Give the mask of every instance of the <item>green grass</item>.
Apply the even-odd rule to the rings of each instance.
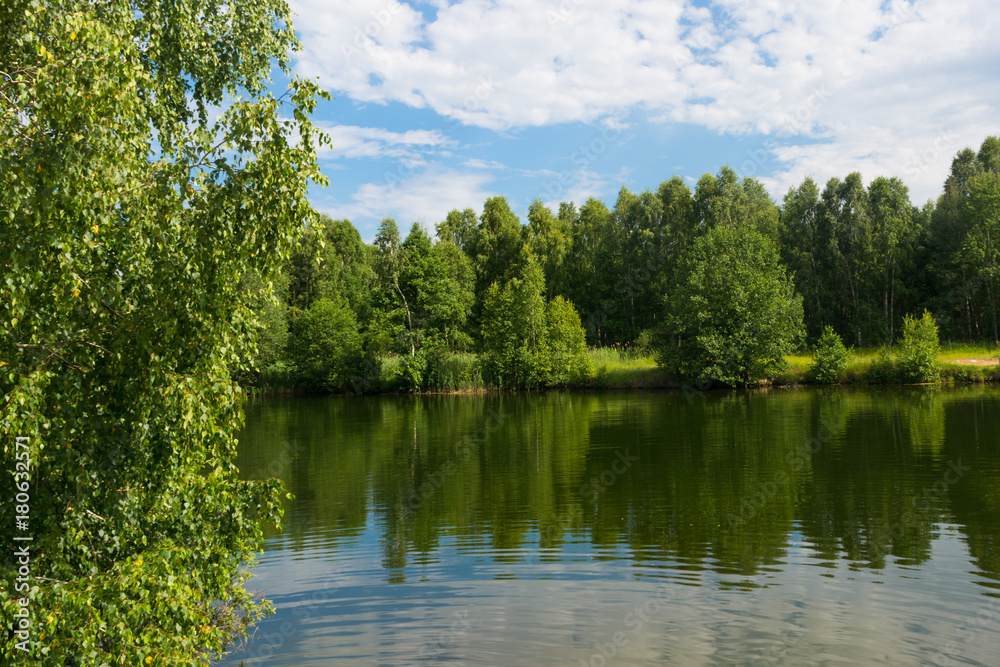
[[[946,363],[952,363],[957,360],[974,359],[982,361],[987,360],[991,360],[996,363],[1000,354],[1000,348],[994,345],[946,344],[942,346],[941,362]]]
[[[588,349],[586,353],[591,366],[591,375],[584,381],[577,384],[575,388],[621,389],[678,388],[680,384],[659,368],[651,351],[623,345]],[[947,344],[942,346],[941,365],[941,378],[943,382],[965,383],[1000,382],[999,350],[991,345]],[[475,353],[468,352],[450,352],[440,359],[430,377],[424,379],[422,391],[434,393],[476,393],[490,390],[483,381]],[[375,393],[408,393],[413,390],[405,375],[406,356],[392,354],[381,357],[381,371],[378,379],[370,389]],[[880,348],[851,349],[847,367],[838,380],[843,384],[873,382],[871,371],[880,354]],[[810,370],[814,362],[813,354],[797,353],[786,357],[789,369],[773,378],[774,385],[808,384],[812,382]],[[261,386],[248,388],[248,393],[257,394],[283,393],[292,390],[284,388],[288,380],[278,372]],[[991,361],[986,365],[967,365],[956,363],[965,360]],[[890,350],[890,359],[896,359],[895,350]],[[873,381],[892,381],[884,378]]]
[[[424,391],[449,393],[485,391],[487,388],[483,382],[477,362],[477,355],[469,352],[450,352],[445,355],[424,380]],[[412,390],[405,377],[405,366],[406,357],[402,355],[390,354],[381,357],[381,373],[375,391],[386,393],[407,392]]]
[[[788,364],[788,368],[774,378],[774,384],[781,385],[796,384],[804,382],[808,375],[810,369],[814,362],[814,357],[811,355],[789,355],[785,357]]]
[[[985,344],[949,344],[943,344],[940,358],[941,366],[941,380],[947,382],[991,382],[1000,380],[1000,351],[996,346]],[[880,356],[882,348],[851,348],[847,367],[840,377],[840,383],[864,382],[868,373]],[[797,354],[786,356],[789,365],[789,369],[775,378],[775,384],[790,384],[807,383],[811,381],[809,372],[815,358],[810,354]],[[987,361],[992,363],[976,366],[959,363],[968,360]],[[894,348],[889,349],[889,359],[895,361],[898,355]]]
[[[676,386],[676,383],[671,383],[665,372],[657,366],[655,359],[648,351],[631,348],[626,345],[597,348],[588,348],[587,353],[592,369],[591,386],[599,388],[656,388]]]

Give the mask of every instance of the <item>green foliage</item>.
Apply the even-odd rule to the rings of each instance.
[[[622,187],[613,209],[593,198],[578,209],[572,202],[561,202],[557,216],[538,199],[530,204],[525,227],[502,196],[488,199],[478,220],[473,209],[453,210],[437,227],[437,243],[418,225],[403,239],[394,220],[384,219],[373,244],[365,245],[352,224],[319,216],[301,236],[287,268],[287,304],[305,310],[318,299],[345,299],[356,315],[366,354],[390,360],[387,373],[376,385],[396,391],[448,388],[452,352],[479,349],[489,352],[480,337],[485,330],[497,335],[505,329],[496,319],[486,327],[485,301],[494,282],[502,293],[520,275],[523,249],[527,246],[543,273],[542,304],[563,295],[577,307],[588,341],[602,349],[647,355],[658,349],[666,367],[679,360],[662,352],[681,343],[676,336],[668,345],[663,310],[664,295],[676,295],[688,278],[696,239],[718,228],[759,233],[778,244],[780,256],[800,295],[808,340],[815,345],[829,325],[842,340],[859,345],[891,345],[899,334],[903,313],[930,308],[946,335],[977,341],[998,336],[996,294],[1000,287],[997,220],[999,139],[988,138],[978,152],[968,149],[958,152],[940,201],[915,208],[901,179],[876,177],[867,188],[860,173],[829,180],[822,192],[810,178],[788,192],[780,212],[759,182],[724,166],[716,175],[705,174],[694,193],[680,177],[671,178],[654,191],[634,193]],[[480,368],[497,384],[524,386],[585,382],[568,379],[552,365],[553,353],[540,354],[550,340],[528,346],[535,352],[509,356],[522,337],[513,330],[504,350],[484,355]],[[269,323],[260,333],[256,370],[238,373],[241,381],[264,384],[289,377],[290,361],[277,354],[288,313],[257,300],[260,317]],[[779,382],[803,377],[811,360],[800,356],[789,372],[774,372],[781,364],[777,356],[766,370],[718,371],[740,385],[764,374]],[[736,349],[722,342],[728,335],[723,322],[714,341],[709,365],[741,367]],[[891,357],[862,374],[879,382],[899,380],[897,363]],[[818,376],[833,381],[834,357],[815,363]],[[838,376],[850,380],[867,367],[867,360],[858,359]],[[500,368],[516,368],[515,356],[530,373],[502,379]],[[510,292],[510,307],[528,302]],[[498,292],[491,297],[494,311],[503,300]]]
[[[601,339],[603,326],[608,317],[609,305],[616,305],[612,300],[616,268],[611,266],[610,251],[610,241],[613,233],[611,212],[603,202],[590,197],[580,209],[571,230],[572,240],[568,254],[564,261],[567,298],[579,307],[589,340],[597,342]]]
[[[453,349],[467,348],[471,341],[464,329],[474,301],[474,272],[471,261],[454,243],[446,241],[433,245],[429,236],[419,224],[414,224],[406,239],[401,242],[394,220],[388,218],[382,222],[375,242],[374,263],[377,288],[373,318],[369,330],[369,349],[376,352],[391,352],[415,355],[423,346],[440,344]]]
[[[245,387],[286,386],[291,383],[286,356],[289,339],[289,331],[286,306],[288,280],[286,274],[280,274],[270,287],[264,284],[256,273],[250,273],[244,276],[241,285],[248,306],[259,314],[256,328],[256,354],[250,358],[251,350],[243,350],[239,365],[231,370],[233,378]]]
[[[657,341],[658,335],[656,331],[652,329],[645,329],[639,333],[632,345],[634,355],[642,357],[650,357],[654,356],[657,345]]]
[[[974,176],[968,181],[969,195],[967,216],[970,224],[961,251],[962,256],[983,289],[985,300],[984,306],[994,341],[1000,344],[1000,315],[998,315],[998,291],[1000,291],[1000,173],[986,172]]]
[[[492,197],[485,202],[479,226],[474,236],[474,244],[467,251],[473,261],[476,273],[475,302],[477,308],[485,308],[485,296],[492,284],[498,283],[502,285],[514,275],[513,271],[519,260],[524,242],[521,224],[504,197]],[[475,323],[481,327],[478,309],[474,314]]]
[[[707,173],[699,180],[694,197],[693,212],[703,229],[719,227],[748,227],[760,233],[774,242],[778,241],[779,231],[778,226],[779,210],[760,182],[750,177],[740,179],[739,174],[729,166],[723,166],[716,177]]]
[[[453,244],[465,253],[471,252],[475,246],[478,222],[474,209],[466,209],[460,212],[456,209],[448,213],[445,221],[436,224],[437,237],[440,241]]]
[[[528,221],[529,242],[535,255],[538,257],[544,273],[548,279],[547,283],[546,298],[551,299],[562,290],[564,281],[562,272],[563,264],[571,239],[566,221],[553,215],[550,209],[544,206],[540,199],[535,199],[529,207]]]
[[[402,355],[400,362],[400,376],[401,388],[405,391],[413,392],[422,390],[425,386],[425,377],[427,373],[427,357],[422,349],[410,355]]]
[[[717,226],[697,239],[681,271],[679,283],[667,300],[666,339],[660,351],[660,359],[665,368],[684,382],[712,381],[731,386],[746,386],[774,375],[785,368],[785,355],[793,350],[803,335],[802,304],[782,266],[775,245],[760,233],[747,227]]]
[[[449,392],[481,391],[487,388],[482,379],[482,372],[479,360],[474,353],[462,352],[449,352],[440,347],[433,346],[418,353],[415,357],[423,360],[418,370],[420,374],[420,385],[415,387],[413,375],[409,375],[413,357],[409,355],[387,355],[381,358],[380,375],[373,385],[375,390],[383,392],[410,392],[414,391]]]
[[[317,301],[306,311],[290,309],[290,326],[289,359],[293,381],[298,387],[315,392],[359,392],[366,384],[366,360],[362,350],[362,341],[353,312],[345,302],[322,299]]]
[[[901,375],[900,370],[888,346],[884,346],[880,348],[876,357],[862,375],[862,381],[871,384],[891,384],[901,382]]]
[[[938,328],[934,318],[927,310],[920,319],[905,316],[903,324],[903,336],[899,346],[899,368],[903,379],[914,382],[932,382],[938,380],[940,368],[940,351]]]
[[[797,293],[803,296],[804,316],[808,336],[813,339],[818,338],[823,330],[820,320],[824,317],[825,286],[820,267],[825,248],[821,245],[817,223],[820,211],[818,186],[811,178],[807,178],[797,189],[790,188],[784,199],[781,232],[781,250],[782,260],[793,277]]]
[[[324,182],[316,166],[317,135],[308,119],[319,91],[314,84],[293,79],[285,106],[265,91],[272,61],[283,67],[296,43],[284,1],[254,0],[229,11],[209,11],[195,2],[44,3],[7,1],[0,43],[5,72],[0,120],[0,361],[0,427],[3,461],[0,490],[6,500],[14,497],[15,436],[27,437],[31,461],[31,614],[34,640],[28,662],[41,665],[202,664],[247,634],[270,605],[250,595],[244,585],[261,543],[261,522],[280,522],[281,483],[242,481],[234,463],[244,397],[229,373],[254,358],[255,305],[264,297],[310,210],[306,194],[309,181]],[[4,619],[13,617],[15,562],[5,537],[0,602]],[[5,636],[2,663],[11,664],[16,654]],[[13,527],[12,505],[4,500],[0,518]],[[243,278],[258,275],[263,290],[248,290]]]
[[[471,349],[472,339],[467,332],[467,324],[472,312],[475,296],[475,270],[469,257],[455,244],[442,240],[434,246],[434,252],[444,268],[447,282],[442,288],[445,301],[437,310],[437,329],[443,345],[448,349],[461,351]]]
[[[321,213],[314,219],[299,239],[285,269],[289,305],[306,311],[318,299],[345,299],[359,319],[368,319],[371,302],[371,293],[374,277],[368,256],[369,250],[362,240],[359,231],[347,220],[333,220]]]
[[[548,303],[546,307],[546,347],[549,357],[549,367],[545,383],[551,386],[564,386],[584,383],[590,376],[592,371],[589,358],[586,354],[586,346],[585,333],[581,325],[580,318],[572,303],[559,296]]]
[[[998,198],[997,175],[1000,171],[997,156],[1000,152],[1000,138],[987,136],[978,153],[969,147],[959,151],[953,160],[950,173],[944,184],[943,192],[931,214],[922,260],[926,267],[923,277],[928,285],[925,300],[919,304],[931,310],[947,339],[971,341],[1000,338],[998,319],[998,277],[997,224]]]
[[[486,380],[502,388],[529,388],[541,385],[548,374],[550,361],[547,349],[546,312],[543,294],[545,287],[543,274],[534,255],[526,248],[521,255],[521,262],[516,268],[518,274],[502,286],[495,282],[487,290],[483,304],[482,327],[482,362]]]
[[[847,368],[849,356],[849,352],[843,343],[839,335],[828,325],[818,340],[815,353],[815,362],[811,369],[811,374],[817,382],[824,384],[834,384],[838,382],[840,376]]]

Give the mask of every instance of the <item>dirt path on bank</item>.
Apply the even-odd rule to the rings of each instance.
[[[978,366],[983,367],[990,366],[994,366],[1000,363],[996,357],[983,359],[973,358],[948,360],[943,363],[972,366]]]

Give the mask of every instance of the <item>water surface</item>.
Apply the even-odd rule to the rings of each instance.
[[[556,393],[476,396],[262,399],[249,403],[238,463],[245,478],[281,477],[297,499],[287,504],[285,532],[270,533],[252,584],[276,603],[279,613],[261,624],[257,640],[225,665],[420,665],[687,665],[1000,664],[1000,392],[992,388],[807,389],[720,393]]]

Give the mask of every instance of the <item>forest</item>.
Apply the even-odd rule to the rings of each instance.
[[[677,376],[726,378],[725,372],[705,373],[738,339],[739,379],[766,377],[780,367],[783,355],[812,349],[828,326],[847,345],[876,348],[897,342],[906,316],[929,311],[946,341],[998,342],[997,302],[1000,224],[1000,138],[988,137],[977,151],[967,147],[956,155],[938,201],[915,206],[900,178],[877,177],[866,188],[860,172],[829,180],[822,189],[809,177],[776,204],[759,181],[725,166],[715,175],[705,174],[692,190],[678,175],[638,195],[623,186],[612,209],[593,197],[580,206],[564,201],[555,212],[536,198],[523,225],[504,197],[488,198],[482,212],[453,210],[435,226],[435,239],[417,222],[404,234],[391,218],[382,220],[373,243],[367,245],[351,222],[319,215],[300,238],[276,286],[278,303],[262,300],[256,305],[264,323],[256,356],[238,376],[246,385],[357,393],[385,389],[385,365],[392,365],[396,389],[415,390],[456,386],[461,379],[448,376],[449,358],[479,359],[466,365],[483,385],[505,387],[561,386],[586,377],[585,347],[628,347],[649,352]],[[750,358],[777,362],[752,372]],[[249,281],[248,294],[262,286]]]

